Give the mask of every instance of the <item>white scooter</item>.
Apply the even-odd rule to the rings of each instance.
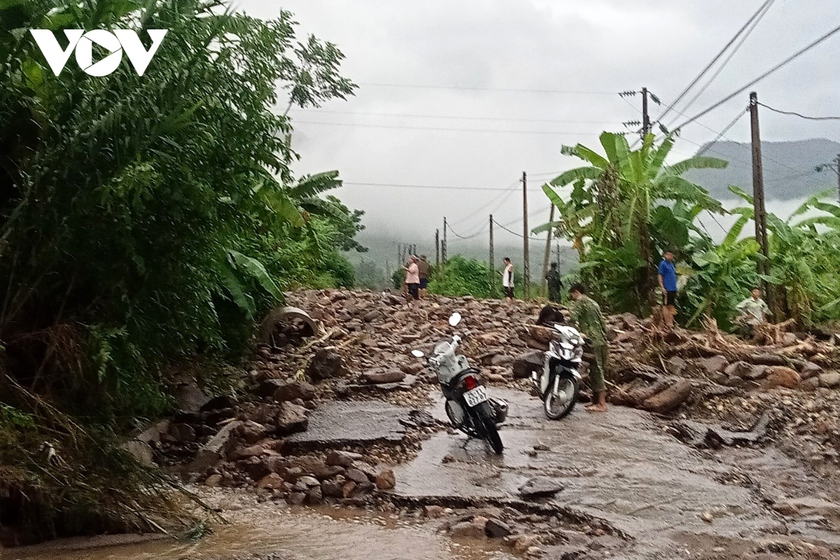
[[[542,370],[535,370],[531,372],[531,379],[538,396],[543,400],[545,413],[548,418],[553,420],[562,419],[572,411],[578,399],[581,377],[579,371],[582,360],[585,338],[580,332],[570,326],[559,324],[554,324],[554,335],[549,344],[549,350],[545,352]]]

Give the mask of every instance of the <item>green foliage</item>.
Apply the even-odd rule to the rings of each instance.
[[[434,272],[428,288],[430,293],[439,295],[452,296],[472,296],[478,298],[501,298],[501,283],[500,275],[489,268],[488,264],[474,259],[468,259],[456,254],[447,260],[446,264],[441,266],[440,270]]]
[[[645,312],[652,300],[652,291],[655,285],[655,255],[673,245],[686,246],[694,219],[702,211],[723,212],[719,202],[711,198],[705,190],[680,176],[690,169],[726,167],[727,163],[718,159],[697,157],[668,166],[664,163],[675,141],[669,136],[656,147],[653,135],[648,135],[640,148],[632,151],[624,135],[604,132],[600,139],[606,157],[582,145],[563,147],[563,153],[584,160],[588,166],[566,171],[542,188],[559,212],[559,221],[536,228],[538,232],[551,228],[571,241],[579,252],[583,279],[595,293],[601,293],[615,311]],[[566,199],[555,189],[571,187]]]

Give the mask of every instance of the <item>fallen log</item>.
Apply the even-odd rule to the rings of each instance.
[[[725,446],[748,445],[754,445],[760,442],[766,434],[771,419],[769,411],[765,411],[748,431],[734,431],[728,430],[718,425],[713,425],[692,421],[685,421],[672,424],[669,430],[673,435],[685,443],[697,447],[705,447],[715,449]]]
[[[648,398],[642,403],[641,408],[648,411],[660,414],[668,414],[677,408],[690,397],[693,387],[692,381],[685,379],[680,379],[664,390]]]

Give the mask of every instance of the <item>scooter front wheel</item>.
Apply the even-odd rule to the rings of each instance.
[[[564,376],[559,379],[556,390],[552,387],[547,393],[544,400],[544,410],[547,417],[552,420],[558,420],[563,418],[569,414],[573,409],[578,399],[579,391],[579,384],[575,378]]]

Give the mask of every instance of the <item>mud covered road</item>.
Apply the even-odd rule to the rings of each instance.
[[[494,394],[510,400],[512,412],[501,434],[507,448],[503,457],[494,456],[481,441],[467,441],[463,435],[440,432],[425,442],[417,458],[396,467],[397,485],[393,492],[396,508],[390,513],[372,513],[336,508],[293,508],[272,502],[259,503],[251,493],[229,490],[214,490],[206,496],[232,522],[197,543],[175,543],[166,540],[90,550],[91,541],[78,548],[67,542],[14,551],[9,558],[31,559],[49,557],[57,560],[139,558],[222,560],[253,558],[300,560],[428,558],[493,559],[514,558],[518,555],[498,541],[475,538],[451,538],[440,530],[441,521],[419,517],[416,509],[432,503],[462,509],[472,505],[501,507],[534,505],[520,496],[518,489],[535,476],[563,487],[555,496],[536,504],[555,511],[558,519],[600,523],[607,529],[599,538],[537,546],[531,553],[545,558],[708,559],[753,558],[833,558],[840,545],[840,497],[835,489],[774,449],[728,449],[722,452],[698,451],[669,436],[667,423],[641,411],[613,406],[607,414],[591,415],[579,407],[563,422],[545,420],[539,401],[520,391],[493,389]],[[443,417],[442,404],[434,395],[433,415]],[[538,535],[541,523],[537,519],[532,529]]]

